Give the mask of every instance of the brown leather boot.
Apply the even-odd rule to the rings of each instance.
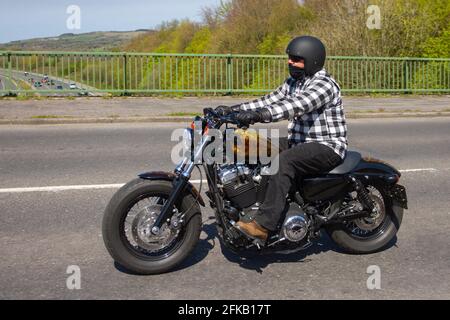
[[[266,241],[268,236],[268,230],[258,224],[253,220],[250,222],[246,222],[238,221],[235,225],[238,229],[247,235],[251,238],[256,238],[261,240]]]

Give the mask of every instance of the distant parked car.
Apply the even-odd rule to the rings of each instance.
[[[30,74],[27,72],[25,72],[24,75],[27,76]]]
[[[70,89],[77,89],[77,87],[75,83],[71,83],[69,86]]]
[[[36,87],[42,87],[42,86],[41,82],[35,82],[34,85]]]
[[[58,85],[56,88],[56,89],[61,90],[63,89],[63,86],[62,85]]]

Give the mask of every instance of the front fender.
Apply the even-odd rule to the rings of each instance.
[[[173,182],[176,178],[176,176],[174,173],[159,171],[152,171],[154,172],[148,172],[137,175],[142,179],[155,181],[153,180],[160,180]],[[198,200],[198,202],[201,206],[205,207],[205,203],[203,199],[196,188],[189,182],[188,183],[187,188],[188,190],[194,198]]]

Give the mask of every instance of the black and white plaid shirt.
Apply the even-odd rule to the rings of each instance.
[[[306,77],[303,81],[298,81],[290,77],[275,91],[259,99],[240,105],[240,110],[255,110],[259,108],[266,108],[271,113],[273,122],[284,120],[291,120],[288,129],[288,137],[291,144],[314,142],[320,143],[330,147],[342,158],[344,158],[347,150],[347,129],[340,91],[340,87],[332,77],[323,69],[310,77]]]

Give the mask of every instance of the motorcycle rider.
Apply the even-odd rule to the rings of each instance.
[[[347,151],[347,130],[345,116],[339,86],[336,82],[323,68],[326,57],[326,50],[324,44],[317,38],[310,36],[303,36],[292,39],[287,48],[288,60],[290,76],[277,90],[256,100],[231,107],[225,106],[216,107],[216,111],[222,114],[228,114],[234,111],[240,111],[235,117],[242,123],[248,124],[276,122],[282,120],[290,120],[288,128],[288,138],[289,148],[279,153],[279,169],[277,173],[270,176],[265,198],[254,218],[250,222],[238,221],[235,226],[242,232],[253,239],[266,240],[270,231],[275,231],[286,203],[286,197],[292,185],[302,176],[326,172],[342,163]]]

